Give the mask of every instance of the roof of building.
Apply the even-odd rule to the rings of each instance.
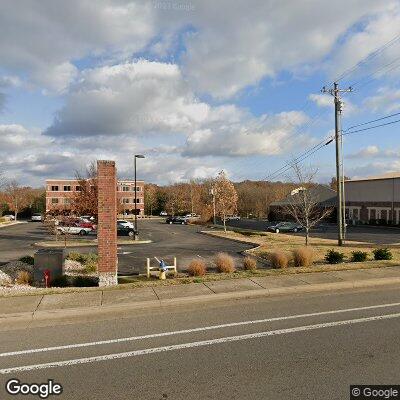
[[[391,172],[380,175],[372,176],[361,178],[356,178],[345,181],[347,182],[365,181],[374,180],[378,180],[391,179],[400,178],[400,172]]]
[[[320,204],[326,206],[332,206],[336,204],[336,196],[337,198],[336,192],[329,187],[325,185],[316,185],[309,189],[309,190]],[[292,190],[292,194],[289,195],[283,200],[271,203],[271,206],[285,206],[290,205],[292,196],[299,192],[293,191]]]

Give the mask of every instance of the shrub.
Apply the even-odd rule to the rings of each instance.
[[[330,264],[335,264],[342,263],[345,257],[345,255],[344,254],[334,250],[335,249],[332,249],[328,251],[325,256],[325,260]]]
[[[391,260],[393,257],[391,251],[387,248],[381,248],[373,250],[374,258],[376,260]]]
[[[206,273],[206,269],[207,271],[206,265],[204,261],[199,259],[195,259],[191,261],[188,268],[188,272],[190,276],[204,276]]]
[[[66,275],[62,275],[62,276],[52,279],[51,284],[52,287],[66,287],[70,286],[70,283],[67,276]]]
[[[21,285],[31,285],[33,281],[33,278],[31,273],[27,271],[21,270],[22,271],[18,271],[17,276],[15,280],[15,283]]]
[[[294,266],[297,267],[307,267],[311,265],[313,261],[313,252],[311,248],[306,247],[302,247],[302,248],[295,249],[293,252],[293,256]]]
[[[24,256],[19,259],[19,261],[23,262],[29,265],[34,265],[34,257],[30,256]]]
[[[354,262],[363,262],[367,260],[367,256],[368,256],[367,252],[359,251],[354,251],[352,252],[351,261]]]
[[[235,267],[233,258],[226,253],[218,253],[215,258],[215,262],[218,272],[223,273],[231,273],[235,271]]]
[[[269,258],[272,268],[276,269],[287,268],[289,261],[288,257],[287,256],[284,252],[277,251],[270,254]]]
[[[81,253],[75,252],[70,252],[67,257],[67,259],[79,262],[79,263],[84,264],[86,260],[86,255]]]
[[[98,286],[98,278],[96,277],[92,277],[78,276],[73,279],[73,286],[78,287],[91,287]]]
[[[248,256],[244,258],[243,262],[243,266],[244,270],[254,271],[257,267],[257,263],[255,259]]]

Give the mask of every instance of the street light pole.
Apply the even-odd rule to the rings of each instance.
[[[135,191],[134,200],[135,204],[134,213],[134,228],[135,232],[134,234],[135,240],[138,236],[137,221],[137,210],[138,212],[137,205],[137,158],[145,158],[145,156],[143,155],[134,155],[134,193]]]

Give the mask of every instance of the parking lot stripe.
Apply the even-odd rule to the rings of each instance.
[[[175,331],[163,332],[145,335],[113,339],[98,341],[65,345],[42,348],[31,349],[0,353],[0,357],[6,357],[53,351],[96,346],[103,345],[107,345],[155,338],[200,332],[240,326],[252,325],[271,322],[288,320],[319,316],[370,310],[400,306],[400,302],[392,303],[368,306],[345,309],[331,310],[319,312],[276,317],[257,320],[253,320],[229,323],[188,329]]]
[[[54,362],[1,369],[0,374],[4,375],[27,371],[46,369],[58,367],[70,366],[105,361],[120,359],[143,355],[165,352],[184,349],[201,347],[213,345],[247,340],[259,338],[314,330],[324,328],[343,326],[398,318],[400,317],[400,313],[396,313],[363,318],[346,320],[309,325],[268,331],[242,335],[226,337],[201,341],[144,349],[112,354]]]

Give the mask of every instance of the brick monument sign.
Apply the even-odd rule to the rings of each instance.
[[[99,286],[109,286],[117,284],[117,267],[118,263],[117,254],[117,193],[116,189],[117,185],[116,167],[114,161],[109,161],[99,160],[97,163],[98,189],[98,250],[99,260],[98,264]]]

